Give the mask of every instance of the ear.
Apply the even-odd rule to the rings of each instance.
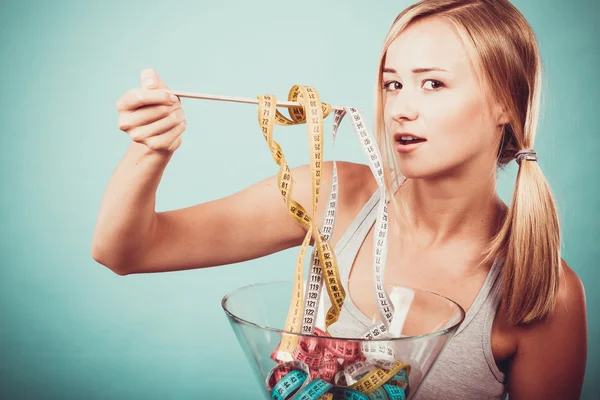
[[[508,114],[506,110],[503,106],[498,103],[497,102],[494,106],[494,112],[493,114],[495,119],[498,126],[508,124],[510,121]]]

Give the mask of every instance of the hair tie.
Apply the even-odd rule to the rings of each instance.
[[[521,150],[517,152],[515,157],[516,161],[519,165],[520,166],[523,159],[530,161],[537,161],[538,159],[536,153],[533,149],[527,149],[525,150]]]

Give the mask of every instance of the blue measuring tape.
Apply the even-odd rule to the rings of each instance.
[[[294,400],[316,400],[328,392],[333,386],[332,384],[325,381],[319,378],[313,380],[306,386],[299,391],[295,397],[294,395]]]
[[[386,384],[383,385],[383,390],[386,392],[387,396],[390,400],[406,400],[406,394],[403,388],[402,387]]]
[[[318,378],[311,381],[304,385],[305,382],[308,378],[308,374],[300,370],[292,370],[276,383],[272,390],[271,395],[271,400],[286,400],[293,395],[293,400],[317,400],[328,392],[333,388],[336,395],[341,395],[344,400],[406,400],[407,392],[400,386],[385,384],[367,395],[359,391],[348,388],[336,388],[330,383]],[[401,382],[405,382],[408,386],[408,377],[404,371],[401,371],[392,379]]]
[[[337,393],[342,396],[344,400],[370,400],[369,396],[359,391],[347,388],[344,389],[336,390],[336,394]]]
[[[293,396],[294,400],[317,400],[329,391],[333,386],[332,384],[318,378],[309,382],[306,386],[302,387],[308,376],[306,372],[299,370],[293,370],[285,375],[273,388],[271,394],[271,400],[287,400],[297,389],[302,388]]]
[[[272,400],[284,400],[288,398],[292,393],[302,386],[308,375],[306,372],[299,370],[293,370],[287,374],[274,386],[272,390],[271,395]]]
[[[404,395],[405,397],[409,395],[410,391],[409,377],[405,370],[400,370],[388,383],[390,384],[387,386],[398,387],[402,389],[403,389]]]
[[[280,381],[276,383],[271,392],[271,400],[285,400],[294,395],[294,400],[317,400],[332,389],[338,397],[340,394],[344,400],[406,400],[407,394],[402,387],[388,384],[387,383],[373,391],[367,395],[354,389],[346,388],[336,388],[330,383],[318,378],[309,382],[305,387],[303,384],[308,378],[308,374],[302,370],[295,369],[284,376]],[[404,378],[408,382],[407,376],[401,377],[403,371],[393,377],[398,380]]]

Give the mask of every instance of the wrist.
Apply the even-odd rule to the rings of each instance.
[[[132,142],[131,146],[131,150],[142,159],[154,161],[160,163],[165,163],[169,161],[173,154],[173,151],[158,151],[150,149],[149,147],[143,144],[135,142]]]

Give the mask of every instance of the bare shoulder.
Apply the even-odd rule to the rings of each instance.
[[[509,371],[509,391],[511,399],[532,399],[552,397],[563,398],[579,398],[585,372],[587,352],[587,325],[585,292],[583,284],[575,272],[563,260],[556,305],[554,309],[546,319],[524,327],[519,331],[518,346]]]
[[[581,280],[574,270],[562,259],[562,275],[560,280],[557,309],[555,310],[560,318],[564,314],[570,314],[574,312],[575,316],[585,311],[585,289]]]
[[[531,330],[532,336],[538,336],[549,346],[563,339],[578,339],[568,343],[572,346],[576,346],[585,342],[584,337],[587,331],[586,322],[586,309],[585,290],[581,280],[573,269],[562,259],[562,268],[557,296],[556,305],[554,309],[546,319],[533,326]],[[526,335],[524,340],[536,340]]]
[[[547,318],[531,326],[531,328],[526,330],[525,339],[530,333],[543,333],[542,337],[556,335],[563,331],[570,331],[579,326],[581,322],[585,322],[586,311],[585,290],[581,280],[573,269],[562,259],[562,268],[559,283],[556,305],[554,309]]]
[[[377,183],[371,172],[370,167],[364,164],[343,161],[345,162],[336,162],[338,174],[338,189],[340,196],[340,201],[346,200],[346,206],[363,206],[377,189]],[[330,162],[330,168],[333,169],[333,162]]]

